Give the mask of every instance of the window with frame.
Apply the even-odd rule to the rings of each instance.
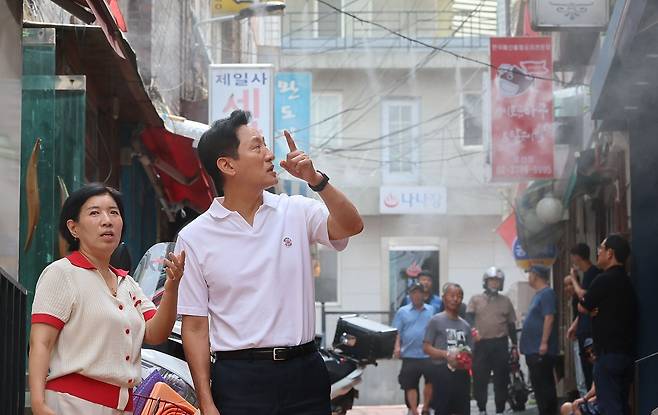
[[[336,38],[342,36],[342,14],[338,12],[334,9],[323,3],[317,2],[317,20],[315,23],[315,36],[319,38]],[[329,4],[334,7],[342,10],[342,0],[324,0]]]
[[[252,24],[258,24],[257,29],[258,37],[256,40],[257,46],[268,46],[277,47],[281,45],[281,35],[282,31],[281,16],[272,15],[274,16],[263,16],[255,20],[256,23],[252,22]]]
[[[466,92],[462,94],[462,140],[463,146],[479,146],[483,145],[483,120],[482,116],[483,110],[482,93],[478,92]]]
[[[321,93],[313,93],[311,101],[311,123],[312,125],[310,142],[313,151],[320,147],[339,148],[342,146],[341,132],[342,126],[342,94],[338,92],[323,92]]]
[[[418,163],[419,127],[419,101],[415,99],[395,99],[384,101],[382,109],[382,169],[384,181],[410,181],[417,180],[419,171]]]

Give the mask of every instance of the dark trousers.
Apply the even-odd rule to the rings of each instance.
[[[476,343],[473,355],[473,388],[478,407],[481,412],[486,410],[488,390],[488,384],[493,370],[493,377],[496,412],[499,413],[504,412],[508,395],[509,375],[509,362],[508,339],[507,337],[492,339],[483,339]]]
[[[629,392],[631,383],[633,376],[633,359],[629,356],[625,354],[615,353],[601,353],[597,358],[594,367],[594,380],[596,387],[597,402],[602,413],[607,415],[610,414],[630,414],[629,402]]]
[[[252,360],[217,360],[211,369],[211,390],[215,404],[222,415],[331,415],[329,376],[324,361],[319,353],[313,353],[286,361]]]
[[[530,378],[538,408],[539,415],[554,415],[557,413],[558,405],[554,373],[554,357],[547,355],[543,355],[534,354],[530,355],[526,355],[526,362],[528,366]]]
[[[592,388],[593,375],[593,365],[588,359],[584,352],[584,342],[586,338],[578,338],[579,349],[580,355],[580,359],[581,365],[585,379],[586,384],[588,391]]]
[[[435,365],[432,378],[432,384],[433,388],[432,395],[432,402],[431,406],[435,409],[435,415],[450,415],[454,414],[461,415],[470,415],[470,376],[466,370],[459,370],[453,371],[448,368],[446,364],[441,365]]]

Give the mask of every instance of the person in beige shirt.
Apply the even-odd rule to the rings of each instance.
[[[508,339],[512,340],[513,352],[517,356],[516,347],[517,340],[516,333],[516,316],[514,308],[509,298],[499,292],[503,289],[505,277],[503,271],[495,267],[491,267],[483,274],[483,284],[484,292],[472,297],[468,305],[466,312],[467,319],[476,332],[474,337],[475,343],[473,354],[473,387],[480,414],[486,414],[488,384],[493,370],[493,375],[496,413],[500,414],[504,412],[508,395],[509,373],[509,360],[510,356]]]
[[[60,233],[68,243],[72,252],[66,257],[55,261],[44,269],[37,283],[32,309],[29,360],[29,379],[32,413],[36,415],[63,415],[74,414],[97,415],[122,415],[133,412],[132,387],[141,380],[141,348],[143,343],[159,344],[166,340],[176,319],[177,293],[185,262],[185,252],[177,256],[172,254],[165,260],[167,279],[164,286],[165,291],[157,311],[155,306],[125,270],[116,269],[110,265],[110,258],[123,236],[123,208],[120,193],[100,183],[92,183],[84,186],[71,194],[64,203],[60,216]]]

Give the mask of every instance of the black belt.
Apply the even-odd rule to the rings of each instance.
[[[301,345],[287,347],[257,348],[229,351],[219,351],[213,352],[217,360],[261,360],[284,361],[292,359],[313,353],[317,351],[317,347],[314,341],[312,341]]]

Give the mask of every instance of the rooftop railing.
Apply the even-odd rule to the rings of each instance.
[[[490,37],[497,34],[498,26],[496,12],[493,8],[487,10],[413,11],[353,12],[356,17],[379,24],[393,31],[434,46],[454,48],[481,48],[488,47]],[[421,48],[425,46],[394,35],[385,29],[371,24],[362,22],[350,16],[331,13],[286,12],[283,18],[282,49],[331,49],[371,48],[375,49],[390,48]]]

